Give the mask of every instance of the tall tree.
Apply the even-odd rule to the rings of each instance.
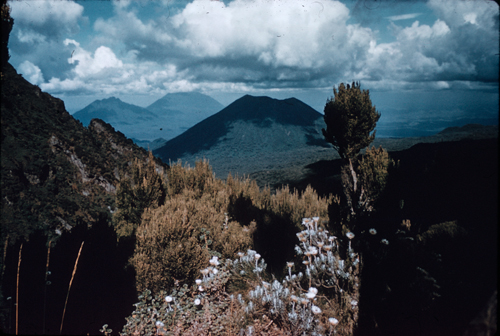
[[[333,88],[334,96],[327,101],[324,111],[324,118],[327,128],[322,130],[326,140],[331,143],[343,161],[342,174],[342,182],[347,204],[350,209],[350,218],[356,215],[359,210],[370,209],[368,205],[370,201],[366,198],[368,194],[376,195],[373,191],[366,190],[367,184],[365,179],[365,183],[358,181],[358,169],[366,177],[370,174],[365,169],[369,165],[365,159],[364,166],[360,166],[361,170],[358,168],[358,153],[375,139],[375,126],[381,115],[372,104],[368,90],[361,90],[359,83],[353,82],[352,85],[341,83],[337,89]],[[380,154],[384,158],[383,150],[379,151],[374,150],[366,160],[377,161],[375,157]]]
[[[324,109],[324,118],[327,128],[322,130],[326,140],[331,143],[338,152],[342,159],[352,159],[358,154],[360,150],[368,146],[375,139],[375,127],[380,117],[380,113],[377,112],[371,101],[368,90],[361,90],[359,83],[352,82],[352,86],[341,83],[337,91],[334,87],[334,97],[330,98],[327,102]]]

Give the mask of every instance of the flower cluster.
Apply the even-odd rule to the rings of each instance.
[[[297,234],[300,243],[294,249],[303,261],[287,262],[288,274],[280,281],[265,273],[266,264],[260,254],[253,250],[238,253],[237,259],[221,262],[217,256],[211,256],[208,267],[200,270],[201,275],[190,288],[186,285],[169,293],[163,293],[153,299],[149,291],[140,297],[141,301],[136,304],[136,308],[123,330],[123,334],[144,333],[166,334],[196,327],[199,332],[216,334],[230,329],[234,332],[243,335],[253,334],[254,328],[268,319],[278,328],[292,335],[321,335],[328,334],[351,335],[357,319],[357,309],[359,293],[358,281],[360,257],[350,246],[346,251],[342,251],[343,241],[319,226],[319,217],[303,219],[304,230]],[[244,290],[239,289],[232,294],[228,293],[227,285],[239,282],[246,284]],[[351,232],[345,235],[349,242],[356,237]],[[342,260],[341,252],[347,256]]]
[[[247,301],[243,303],[246,313],[256,318],[263,313],[285,329],[293,330],[293,333],[319,334],[336,329],[340,321],[352,327],[357,319],[357,307],[359,295],[359,278],[360,256],[352,248],[350,242],[356,237],[350,232],[346,234],[349,246],[345,252],[346,258],[341,259],[341,245],[338,238],[319,226],[319,217],[303,218],[302,223],[306,228],[297,234],[299,243],[295,248],[296,254],[303,258],[300,265],[296,266],[294,262],[286,262],[288,273],[282,281],[274,280],[269,282],[259,279],[254,289],[250,290]],[[252,259],[251,255],[240,254],[240,259],[248,262]],[[300,271],[296,274],[291,270],[295,268]],[[327,297],[335,297],[333,301],[328,301]]]

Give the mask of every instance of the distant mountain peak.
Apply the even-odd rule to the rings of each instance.
[[[318,126],[322,119],[322,115],[311,107],[295,98],[290,98],[282,100],[264,96],[258,96],[244,95],[217,113],[195,125],[179,136],[169,141],[162,147],[154,151],[155,155],[160,156],[164,162],[169,162],[169,159],[175,160],[184,156],[212,150],[223,150],[221,146],[244,154],[260,147],[264,151],[271,147],[273,151],[285,151],[291,148],[301,148],[313,145],[322,146],[324,142]],[[240,151],[243,147],[248,150]]]

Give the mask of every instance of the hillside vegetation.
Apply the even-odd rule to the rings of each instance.
[[[29,334],[214,335],[462,335],[493,335],[496,331],[496,269],[498,184],[497,139],[473,140],[416,145],[402,152],[389,152],[382,147],[368,147],[374,139],[373,129],[380,115],[371,104],[368,91],[342,84],[327,103],[325,137],[339,153],[340,160],[320,161],[308,166],[308,174],[296,173],[296,189],[289,186],[260,187],[255,180],[228,175],[217,177],[207,160],[199,160],[190,166],[176,160],[169,166],[137,146],[102,120],[93,119],[87,128],[67,113],[62,102],[29,83],[8,63],[7,43],[2,39],[1,99],[1,186],[2,190],[0,324],[4,333]],[[290,158],[277,168],[281,169],[311,148],[328,150],[319,134],[320,117],[297,99],[280,101],[246,96],[237,102],[241,112],[236,120],[228,108],[186,132],[184,147],[174,148],[179,138],[155,153],[171,159],[168,150],[193,154],[234,142],[229,137],[242,134],[245,125],[251,130],[284,131],[274,144],[271,139],[266,150],[286,147],[286,138],[297,136],[285,152]],[[5,0],[2,4],[2,36],[7,39],[12,23]],[[251,152],[259,137],[253,136],[251,142],[236,142]],[[258,100],[262,109],[244,109],[247,101]],[[262,106],[274,106],[271,112],[284,112],[272,115]],[[273,183],[277,184],[291,175],[284,174]],[[266,160],[265,156],[254,155],[252,160]]]

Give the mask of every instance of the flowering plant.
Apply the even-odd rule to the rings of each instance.
[[[245,253],[239,251],[237,259],[220,261],[217,256],[212,256],[208,267],[200,270],[201,277],[191,286],[186,285],[175,289],[170,293],[161,292],[153,297],[148,289],[139,297],[140,301],[123,329],[122,334],[157,334],[186,335],[204,333],[218,334],[231,331],[235,334],[250,335],[261,329],[280,331],[292,335],[331,335],[351,335],[356,324],[358,311],[360,258],[350,245],[344,252],[338,239],[319,226],[319,217],[303,218],[304,230],[298,233],[299,244],[295,248],[296,254],[304,260],[298,265],[294,262],[287,262],[288,273],[281,281],[265,272],[266,264],[260,254],[253,250],[249,250]],[[246,284],[231,292],[228,288],[237,283]],[[347,235],[349,243],[355,236]]]

